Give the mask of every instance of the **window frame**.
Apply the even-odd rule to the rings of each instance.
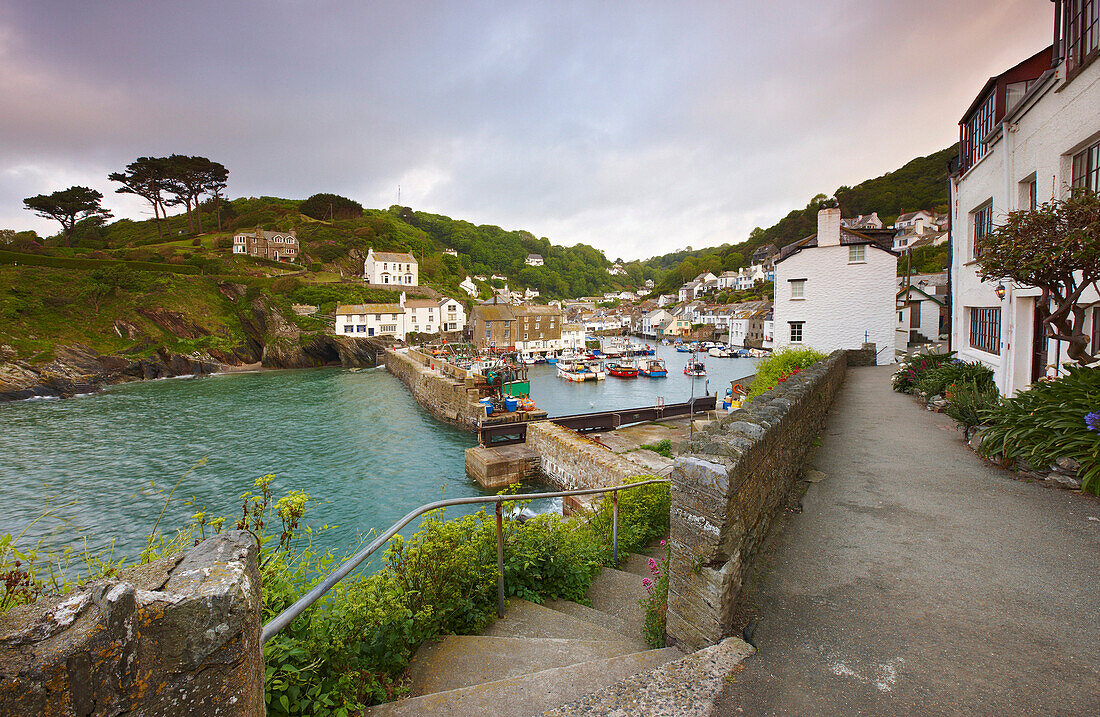
[[[971,239],[971,255],[975,260],[981,256],[979,242],[992,232],[992,224],[993,204],[991,198],[969,213],[969,224]]]
[[[1001,355],[1001,320],[1002,314],[1000,305],[995,307],[969,307],[968,343],[971,348],[995,355]]]
[[[852,244],[848,246],[848,264],[863,264],[867,263],[867,244]]]
[[[1063,7],[1064,58],[1066,65],[1066,82],[1070,81],[1075,77],[1100,54],[1100,0],[1067,0]]]
[[[796,343],[800,344],[804,343],[804,321],[789,321],[789,343]],[[797,339],[795,338],[796,332],[797,328]]]
[[[793,279],[789,280],[791,291],[790,300],[805,300],[805,287],[807,280],[803,278],[801,279]]]
[[[1071,156],[1071,180],[1070,185],[1072,189],[1082,188],[1094,192],[1100,192],[1100,139]]]

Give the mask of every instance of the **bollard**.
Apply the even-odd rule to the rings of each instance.
[[[617,543],[618,525],[618,516],[617,491],[612,491],[613,499],[613,566],[617,568],[618,566],[618,547]]]

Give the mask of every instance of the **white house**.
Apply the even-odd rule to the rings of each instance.
[[[662,308],[669,305],[677,303],[677,295],[667,294],[663,294],[658,297],[657,306]]]
[[[870,228],[879,229],[883,228],[883,223],[877,214],[877,210],[870,214],[864,215],[860,215],[850,218],[843,218],[841,221],[842,227],[852,229],[861,229]]]
[[[478,288],[469,275],[463,280],[465,281],[460,282],[459,287],[471,297],[476,297],[479,292]]]
[[[919,211],[903,213],[897,219],[895,223],[895,227],[901,234],[920,233],[929,229],[935,230],[939,228],[936,222],[936,215],[930,211],[924,210]]]
[[[448,256],[457,257],[458,255],[457,250],[450,248],[444,250],[443,255]]]
[[[657,309],[648,313],[642,318],[640,326],[640,332],[643,336],[656,337],[658,327],[666,323],[674,318],[672,314],[663,309]]]
[[[614,263],[608,270],[609,275],[615,276],[619,276],[626,275],[626,271],[622,264],[618,263]]]
[[[367,283],[385,285],[418,286],[418,264],[415,258],[408,253],[375,252],[371,247],[364,262],[364,278]]]
[[[544,266],[544,261],[542,256],[538,254],[528,254],[525,260],[525,264],[529,266]]]
[[[1053,375],[1067,358],[1064,344],[1048,338],[1040,319],[1039,290],[1007,282],[982,282],[978,276],[976,243],[1011,211],[1024,210],[1067,196],[1074,186],[1100,192],[1100,61],[1100,14],[1094,0],[1066,0],[1053,6],[1064,18],[1055,35],[1059,41],[987,81],[960,121],[960,154],[951,174],[952,248],[951,346],[963,360],[980,361],[993,369],[996,385],[1003,395],[1012,395],[1042,376]],[[1089,307],[1087,316],[1093,343],[1100,341],[1100,311]],[[1100,300],[1093,287],[1079,301],[1087,307]]]
[[[574,349],[585,349],[584,330],[582,327],[575,324],[564,324],[561,328],[561,336],[558,343],[553,350]]]
[[[357,337],[391,337],[402,341],[406,338],[405,319],[405,308],[399,304],[337,304],[335,321],[335,332],[339,335],[353,335]]]
[[[931,343],[939,340],[941,318],[945,305],[945,301],[928,290],[932,288],[915,285],[908,285],[899,290],[896,298],[897,312],[896,339],[897,349],[905,353],[910,343]]]
[[[456,332],[465,330],[467,320],[464,304],[452,298],[446,297],[442,297],[438,301],[441,330],[445,332]]]
[[[877,363],[884,364],[894,361],[897,256],[890,248],[893,231],[863,230],[880,236],[841,228],[839,208],[819,210],[817,234],[784,248],[775,264],[774,343],[776,348],[804,346],[827,352],[839,349],[860,349],[865,342],[875,343],[878,353]]]

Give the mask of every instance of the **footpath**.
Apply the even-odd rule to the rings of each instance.
[[[728,679],[716,713],[726,715],[1100,715],[1100,499],[1017,480],[1013,474],[991,465],[970,451],[948,417],[923,410],[914,400],[890,390],[891,367],[851,368],[829,415],[826,432],[812,462],[824,476],[814,474],[800,514],[791,514],[772,540],[750,599],[752,641],[759,651]]]

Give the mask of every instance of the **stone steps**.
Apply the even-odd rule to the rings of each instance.
[[[564,706],[639,673],[650,670],[683,657],[677,648],[662,648],[564,666],[457,689],[405,699],[369,708],[364,714],[376,717],[430,716],[465,717],[531,717],[547,710]]]
[[[629,557],[623,563],[628,570],[605,569],[593,581],[588,593],[592,608],[567,601],[549,601],[546,606],[511,598],[505,617],[495,621],[480,635],[448,636],[422,646],[409,666],[410,692],[407,698],[368,709],[365,714],[380,717],[401,717],[407,715],[526,717],[550,711],[558,715],[619,714],[705,714],[712,704],[732,666],[752,650],[741,641],[712,654],[706,650],[685,657],[677,648],[646,649],[641,630],[645,618],[639,600],[647,594],[641,579],[649,575],[647,555]]]

